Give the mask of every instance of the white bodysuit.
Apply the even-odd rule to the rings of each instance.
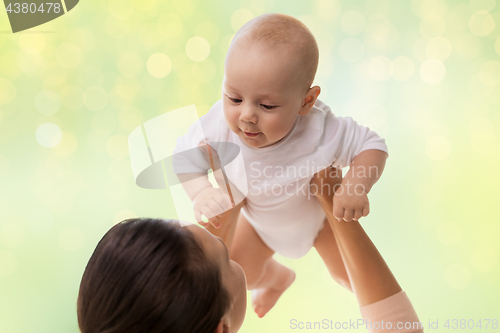
[[[374,149],[388,152],[385,140],[368,128],[357,124],[352,118],[335,116],[326,104],[318,100],[306,116],[298,116],[290,132],[276,144],[263,148],[250,147],[237,136],[226,124],[220,99],[198,122],[191,126],[187,134],[177,139],[176,151],[181,151],[196,147],[203,142],[229,142],[239,146],[243,158],[240,163],[227,170],[227,178],[245,193],[247,189],[246,203],[241,211],[267,246],[274,251],[289,258],[300,258],[310,250],[325,220],[325,215],[318,201],[309,191],[309,184],[314,174],[330,165],[341,168],[350,165],[356,155],[365,150]],[[205,172],[211,167],[193,163],[186,160],[180,173],[197,172]]]

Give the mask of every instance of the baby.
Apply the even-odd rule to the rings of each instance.
[[[213,188],[207,180],[185,188],[193,202],[196,218],[203,226],[202,215],[208,217],[211,224],[217,228],[227,228],[228,223],[235,226],[234,239],[227,241],[231,258],[242,266],[247,278],[248,289],[252,290],[253,309],[262,318],[275,304],[280,296],[294,281],[295,273],[272,258],[275,252],[290,258],[301,258],[314,246],[324,261],[334,279],[351,291],[351,286],[331,228],[316,197],[311,195],[309,185],[315,173],[323,169],[338,170],[348,165],[350,169],[335,192],[332,213],[340,222],[358,220],[369,213],[368,193],[381,174],[388,156],[385,141],[368,128],[359,125],[349,117],[336,117],[326,104],[317,99],[320,92],[320,86],[311,87],[317,70],[319,53],[316,41],[305,25],[291,16],[280,14],[264,14],[246,23],[234,36],[226,56],[221,99],[183,136],[178,139],[176,152],[206,144],[212,167],[225,157],[212,143],[233,143],[241,149],[243,160],[236,160],[227,175],[237,189],[249,189],[236,222],[220,215],[234,207],[234,202],[225,187]],[[210,166],[204,167],[197,164],[176,172],[183,182],[205,176]],[[239,176],[242,170],[246,172],[247,178]]]

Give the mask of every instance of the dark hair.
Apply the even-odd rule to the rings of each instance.
[[[90,259],[82,277],[77,304],[78,321],[80,329],[83,333],[133,333],[138,332],[157,333],[213,333],[222,317],[230,308],[229,294],[222,284],[222,277],[219,267],[208,259],[191,231],[180,226],[179,221],[144,218],[124,220],[111,228],[100,241]]]

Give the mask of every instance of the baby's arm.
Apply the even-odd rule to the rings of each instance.
[[[356,220],[369,214],[369,203],[367,195],[373,186],[379,179],[385,166],[388,155],[385,151],[374,149],[370,149],[361,152],[354,158],[349,170],[342,180],[342,184],[335,192],[333,203],[333,214],[339,220],[351,221]]]

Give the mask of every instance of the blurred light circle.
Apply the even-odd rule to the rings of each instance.
[[[147,68],[149,73],[154,77],[159,78],[163,78],[167,76],[171,71],[172,67],[172,63],[169,57],[162,53],[156,53],[151,55],[147,61]]]
[[[121,210],[115,215],[113,220],[113,224],[116,224],[121,222],[127,219],[137,218],[138,217],[137,214],[130,210]]]
[[[436,84],[440,82],[444,78],[446,73],[446,69],[444,65],[440,60],[430,59],[423,63],[420,68],[420,76],[423,81],[428,84]]]
[[[183,29],[182,19],[174,13],[169,12],[160,16],[158,23],[158,29],[165,37],[170,38],[174,38],[180,35]]]
[[[468,29],[468,22],[472,14],[471,9],[469,5],[465,3],[461,3],[453,7],[451,11],[448,16],[448,21],[450,25],[460,31]]]
[[[476,11],[482,10],[489,11],[490,11],[495,8],[496,4],[496,1],[494,0],[469,0],[469,3],[471,10]]]
[[[108,95],[106,91],[100,87],[96,86],[86,89],[83,95],[83,101],[86,107],[91,110],[96,111],[103,109],[108,103]]]
[[[52,123],[44,123],[39,126],[36,131],[36,139],[38,143],[44,147],[48,148],[52,148],[56,146],[61,142],[62,138],[62,132],[60,128],[56,125]]]
[[[492,32],[495,28],[495,22],[492,16],[488,11],[484,10],[480,10],[473,14],[469,21],[469,28],[471,32],[475,35],[480,36],[485,36]]]
[[[341,18],[340,23],[341,28],[344,33],[348,35],[353,36],[357,35],[363,32],[364,28],[365,28],[366,22],[364,15],[360,12],[356,10],[351,10],[344,13]]]
[[[491,86],[495,86],[500,84],[500,62],[496,61],[488,61],[481,65],[479,72],[479,79],[486,85]]]
[[[208,42],[212,45],[216,44],[219,38],[219,30],[215,24],[213,22],[209,21],[205,21],[198,24],[194,32],[195,35],[200,36],[206,38]]]
[[[132,106],[132,107],[127,108],[118,112],[118,122],[121,127],[122,128],[128,131],[131,131],[137,127],[140,126],[143,121],[143,119],[142,112],[137,108]]]
[[[12,249],[19,248],[24,241],[24,229],[18,224],[11,223],[9,224],[5,224],[0,230],[0,238],[1,242],[5,248]]]
[[[36,50],[31,48],[27,48],[23,51],[19,52],[17,59],[17,64],[20,69],[25,73],[34,73],[40,70],[40,69],[44,64],[44,59],[42,55]]]
[[[481,245],[476,248],[476,249],[472,251],[470,259],[473,265],[478,271],[483,272],[489,272],[493,270],[496,266],[498,257],[497,252],[491,246]]]
[[[63,131],[61,143],[53,149],[54,153],[59,156],[68,156],[72,155],[75,151],[78,145],[78,141],[76,136],[72,133],[68,131]]]
[[[108,4],[108,8],[111,15],[118,19],[124,20],[130,17],[133,13],[134,9],[132,3],[132,1],[122,0],[109,0]]]
[[[198,81],[208,83],[206,82],[211,82],[215,76],[216,72],[216,68],[214,64],[210,59],[207,59],[203,61],[198,63],[194,64],[191,69],[192,71],[192,76]]]
[[[46,90],[37,94],[35,101],[35,106],[39,112],[45,115],[52,115],[58,112],[61,106],[61,99],[58,94],[52,91]]]
[[[78,86],[72,85],[68,85],[63,89],[61,94],[62,100],[62,104],[67,108],[71,110],[76,110],[80,109],[83,105],[83,96],[84,92],[82,88]]]
[[[447,220],[437,223],[436,230],[436,236],[440,242],[446,245],[452,245],[457,243],[460,241],[462,234],[462,230],[459,224],[453,221]]]
[[[452,51],[452,46],[451,42],[447,39],[439,36],[429,40],[426,46],[426,54],[428,58],[435,59],[442,61],[446,60],[450,55]]]
[[[192,61],[199,62],[205,60],[208,56],[210,52],[210,45],[207,40],[201,37],[197,36],[188,40],[185,48],[186,54]]]
[[[423,18],[420,24],[420,31],[423,37],[432,38],[443,34],[446,28],[446,24],[442,18],[443,17],[433,14]]]
[[[39,52],[40,52],[44,49],[45,45],[45,37],[41,34],[22,34],[17,38],[19,38],[18,43],[21,49],[26,50],[24,51],[30,52],[29,48],[37,50]]]
[[[95,36],[90,30],[82,28],[75,28],[70,32],[70,36],[68,40],[70,40],[76,44],[79,49],[85,52],[91,51],[94,48],[95,44]]]
[[[500,36],[496,39],[495,46],[495,50],[499,56],[500,54]]]
[[[115,112],[110,111],[106,110],[101,110],[93,115],[91,121],[92,129],[97,133],[107,134],[111,134],[116,127],[116,122]]]
[[[314,0],[315,8],[317,15],[326,21],[338,18],[342,11],[342,4],[340,0]]]
[[[444,274],[444,278],[447,284],[451,287],[455,289],[462,289],[468,285],[470,281],[470,274],[469,269],[465,266],[461,264],[453,264],[448,266],[445,270]]]
[[[15,85],[10,81],[6,79],[0,77],[0,104],[6,104],[11,102],[15,98],[17,90],[16,89]]]
[[[93,86],[101,84],[101,83],[103,79],[103,74],[101,70],[98,66],[91,65],[87,65],[85,66],[84,66],[80,69],[78,77],[79,81],[82,86],[87,87]]]
[[[485,98],[491,95],[494,87],[485,84],[481,77],[481,75],[477,74],[478,75],[473,75],[469,81],[468,85],[468,89],[471,95],[472,95],[477,98]]]
[[[394,79],[401,82],[409,80],[414,74],[415,70],[415,66],[413,60],[409,58],[404,56],[400,56],[400,57],[395,58],[392,62],[394,70],[393,74],[392,74]]]
[[[63,229],[59,232],[58,239],[59,246],[65,251],[70,252],[74,252],[78,250],[83,246],[84,242],[84,236],[82,232],[79,228],[72,226]]]
[[[377,81],[385,81],[390,78],[394,70],[392,62],[389,58],[381,56],[373,58],[370,62],[369,67],[369,73],[371,78]]]
[[[254,16],[252,12],[246,9],[237,9],[231,16],[231,27],[232,27],[234,31],[238,31],[244,24],[254,18]]]
[[[481,54],[482,50],[482,44],[480,39],[470,34],[466,34],[461,36],[453,43],[453,47],[456,53],[461,57],[467,59],[471,59]]]
[[[107,151],[110,156],[116,159],[122,159],[128,156],[129,152],[128,145],[128,139],[126,136],[122,135],[117,135],[110,137],[106,144],[106,149]]]
[[[470,122],[468,128],[468,132],[469,136],[474,143],[479,144],[484,143],[491,140],[495,137],[494,132],[494,127],[493,122],[486,118],[482,117],[475,117]]]
[[[349,63],[353,63],[357,62],[362,58],[364,51],[364,46],[362,42],[355,38],[348,38],[343,40],[339,46],[339,54],[342,60]]]
[[[141,58],[137,54],[129,52],[121,55],[118,61],[118,67],[123,76],[135,78],[141,74],[143,69],[143,63]]]
[[[449,140],[445,137],[441,136],[435,136],[427,140],[425,148],[427,154],[429,158],[433,160],[438,161],[446,159],[450,153],[451,148]]]
[[[82,57],[80,49],[75,45],[71,43],[63,43],[56,48],[55,57],[60,66],[67,68],[71,68],[75,67],[80,64]]]
[[[9,275],[15,272],[17,268],[18,264],[17,258],[15,255],[8,251],[0,251],[0,275]]]

